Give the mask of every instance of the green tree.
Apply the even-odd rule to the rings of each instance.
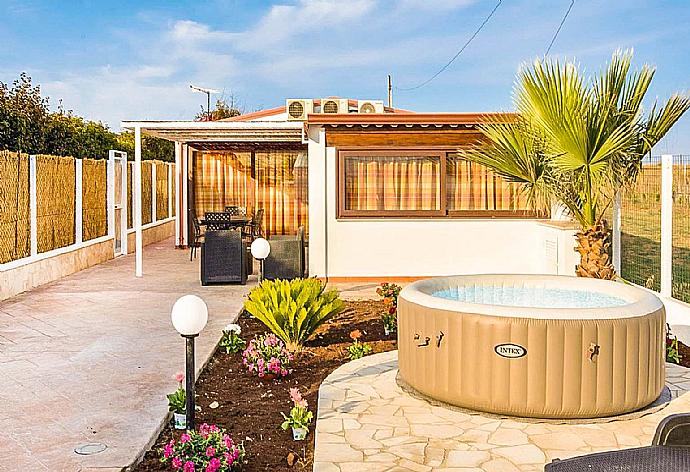
[[[36,153],[43,152],[45,141],[44,131],[49,117],[48,99],[41,96],[40,87],[32,85],[32,80],[26,73],[22,73],[19,78],[9,85],[0,81],[0,149],[30,153]]]
[[[538,59],[531,67],[523,67],[518,75],[514,96],[515,105],[518,113],[516,118],[492,119],[480,127],[490,140],[488,145],[479,144],[461,152],[465,157],[491,168],[508,180],[521,183],[533,205],[539,209],[557,202],[566,207],[582,229],[577,235],[576,249],[582,257],[576,271],[579,276],[611,279],[616,275],[608,255],[610,232],[603,217],[618,191],[634,183],[641,168],[641,160],[690,107],[690,101],[686,96],[674,95],[662,106],[653,103],[648,113],[644,113],[642,104],[655,72],[654,68],[646,65],[636,71],[631,71],[632,52],[616,51],[606,70],[588,82],[574,63]]]
[[[244,110],[236,101],[234,95],[230,95],[229,100],[223,97],[216,100],[215,108],[211,113],[211,117],[210,121],[216,121],[244,114]],[[203,106],[202,109],[195,117],[195,121],[208,121],[207,111],[203,110]]]

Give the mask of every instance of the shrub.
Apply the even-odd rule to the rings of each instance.
[[[223,329],[223,333],[219,345],[224,348],[227,354],[236,353],[246,348],[246,342],[239,336],[241,333],[241,327],[236,324],[229,324]]]
[[[260,335],[251,340],[248,346],[243,353],[243,365],[247,368],[250,373],[256,374],[261,378],[268,376],[284,377],[289,374],[288,366],[293,357],[290,352],[286,349],[285,344],[273,334]]]
[[[312,279],[304,279],[265,281],[251,291],[245,305],[245,310],[262,322],[277,336],[284,341],[288,349],[293,352],[299,350],[302,346],[313,334],[317,328],[343,310],[344,305],[336,290],[325,291],[325,285],[320,280]]]
[[[383,282],[377,289],[377,294],[383,298],[383,302],[387,307],[386,311],[381,316],[382,322],[387,333],[393,333],[397,331],[397,309],[398,297],[402,289],[401,285]]]
[[[666,344],[666,361],[672,363],[679,364],[681,359],[679,348],[679,344],[678,340],[676,336],[672,335],[669,325],[667,323]]]
[[[239,471],[245,463],[245,452],[242,444],[235,444],[229,435],[223,430],[214,425],[204,423],[199,427],[199,431],[189,431],[182,434],[177,442],[173,439],[160,450],[161,462],[166,464],[170,463],[173,470],[180,470],[185,472],[196,471],[214,472],[219,471]]]

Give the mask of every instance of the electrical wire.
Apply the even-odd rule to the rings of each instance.
[[[568,8],[557,29],[544,55],[548,55],[553,45],[563,26],[574,5],[575,1],[576,0],[571,0],[571,2]]]
[[[469,39],[464,44],[460,49],[446,64],[427,80],[415,86],[406,88],[395,88],[399,91],[410,91],[418,89],[426,85],[435,79],[449,67],[464,51],[470,44],[488,22],[501,4],[503,0],[499,0],[493,9]]]

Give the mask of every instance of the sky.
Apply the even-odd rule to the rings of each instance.
[[[497,4],[497,0],[289,0],[274,2],[258,0],[165,1],[127,0],[110,1],[78,0],[0,0],[0,82],[11,82],[25,70],[50,98],[54,109],[61,98],[64,107],[92,120],[101,120],[117,131],[121,120],[144,119],[191,119],[205,102],[205,96],[189,90],[189,83],[221,90],[225,97],[233,96],[246,111],[283,105],[285,98],[317,98],[331,96],[385,100],[387,73],[394,77],[394,106],[417,111],[483,112],[512,110],[511,92],[519,66],[543,56],[571,0],[503,0],[490,21],[452,65],[429,84],[414,90],[403,90],[424,82],[448,62]],[[658,67],[646,107],[658,97],[661,101],[675,92],[690,92],[690,0],[577,0],[552,48],[551,55],[575,60],[590,74],[601,70],[616,48],[634,48],[636,66],[647,63]],[[690,153],[690,112],[655,149],[655,153]]]

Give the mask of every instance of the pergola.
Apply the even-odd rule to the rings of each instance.
[[[139,277],[143,276],[142,190],[141,181],[141,141],[142,133],[168,140],[175,143],[176,235],[176,243],[184,247],[188,242],[188,231],[186,221],[186,215],[188,207],[188,193],[189,149],[204,150],[228,150],[237,145],[261,145],[266,146],[272,143],[303,143],[304,135],[304,123],[283,121],[254,121],[250,122],[230,121],[199,122],[195,121],[153,121],[121,121],[121,129],[133,131],[135,139],[134,147],[133,198],[133,216],[132,220],[135,231],[135,275]]]

